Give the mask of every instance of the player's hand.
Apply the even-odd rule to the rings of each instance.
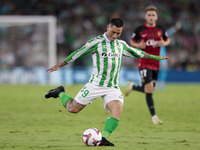
[[[159,56],[163,59],[161,60],[168,59],[169,59],[169,57],[165,57]]]
[[[182,28],[182,26],[181,22],[178,21],[177,23],[176,21],[175,28],[178,30]]]
[[[157,46],[162,47],[160,46],[165,46],[165,40],[164,42],[163,38],[162,36],[160,41],[158,41]]]
[[[50,73],[59,69],[61,67],[58,67],[57,65],[52,67],[47,69],[46,71],[49,71]]]
[[[146,48],[146,44],[144,40],[142,39],[139,43],[139,48],[141,49],[145,49]]]
[[[162,46],[167,46],[169,43],[168,39],[167,41],[165,41],[163,40],[163,36],[162,38],[161,36],[160,41],[158,41],[157,46],[161,47]]]

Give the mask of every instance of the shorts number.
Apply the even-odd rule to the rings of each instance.
[[[85,97],[89,94],[89,90],[85,90],[82,95],[84,97]]]
[[[147,77],[147,69],[142,69],[144,70],[140,70],[140,72],[141,78]]]

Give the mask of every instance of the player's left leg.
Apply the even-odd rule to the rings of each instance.
[[[125,94],[127,97],[132,90],[137,91],[144,93],[144,88],[146,81],[148,70],[149,69],[139,69],[139,72],[142,80],[142,84],[138,85],[136,85],[131,81],[127,82],[128,85],[127,86],[125,90]]]
[[[150,82],[145,84],[144,89],[144,90],[146,94],[146,99],[147,105],[151,114],[151,116],[154,116],[155,115],[155,111],[153,97],[152,97],[154,89],[153,82],[153,81]]]
[[[83,105],[78,102],[66,94],[67,93],[61,92],[59,95],[60,98],[63,105],[67,110],[68,112],[73,113],[77,113],[83,109],[86,105]]]
[[[60,86],[54,89],[49,90],[45,95],[45,98],[51,98],[49,97],[57,98],[60,92],[64,92],[65,90],[63,86]]]
[[[64,87],[62,86],[60,86],[54,89],[52,89],[45,94],[45,98],[49,98],[51,97],[55,98],[60,97],[61,101],[63,105],[67,110],[69,112],[73,113],[77,113],[83,109],[86,105],[83,105],[79,103],[71,97],[66,94],[65,91]]]

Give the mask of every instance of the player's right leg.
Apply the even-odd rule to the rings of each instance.
[[[65,90],[63,86],[60,86],[54,89],[52,89],[45,94],[45,98],[49,98],[51,97],[55,98],[60,97],[61,101],[63,105],[68,111],[69,112],[73,113],[77,113],[83,109],[86,105],[83,105],[79,103],[75,100],[73,100],[73,98],[69,96],[65,93]]]
[[[120,89],[108,88],[106,88],[105,91],[105,95],[102,97],[104,102],[104,107],[105,111],[106,111],[110,110],[111,114],[110,113],[110,117],[107,118],[104,129],[102,133],[102,143],[101,141],[100,146],[113,146],[115,145],[107,140],[107,138],[111,135],[109,134],[113,133],[118,126],[119,120],[122,112],[123,102],[123,94],[122,94]]]
[[[101,144],[100,142],[99,146],[114,146],[114,144],[108,141],[106,138],[102,137]]]
[[[107,139],[110,134],[118,127],[119,120],[122,112],[122,107],[123,105],[121,101],[117,100],[113,100],[109,102],[108,102],[106,106],[109,109],[111,113],[110,117],[108,117],[107,121],[106,121],[104,129],[102,133],[102,140],[99,146],[113,146],[115,145],[107,140]]]

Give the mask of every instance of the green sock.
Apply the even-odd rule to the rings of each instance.
[[[106,122],[104,129],[102,133],[102,137],[106,138],[117,128],[119,120],[115,118],[111,117],[109,117]]]
[[[64,92],[60,92],[59,95],[59,96],[64,107],[66,107],[66,104],[68,100],[73,99],[73,98],[69,96],[65,93]]]

